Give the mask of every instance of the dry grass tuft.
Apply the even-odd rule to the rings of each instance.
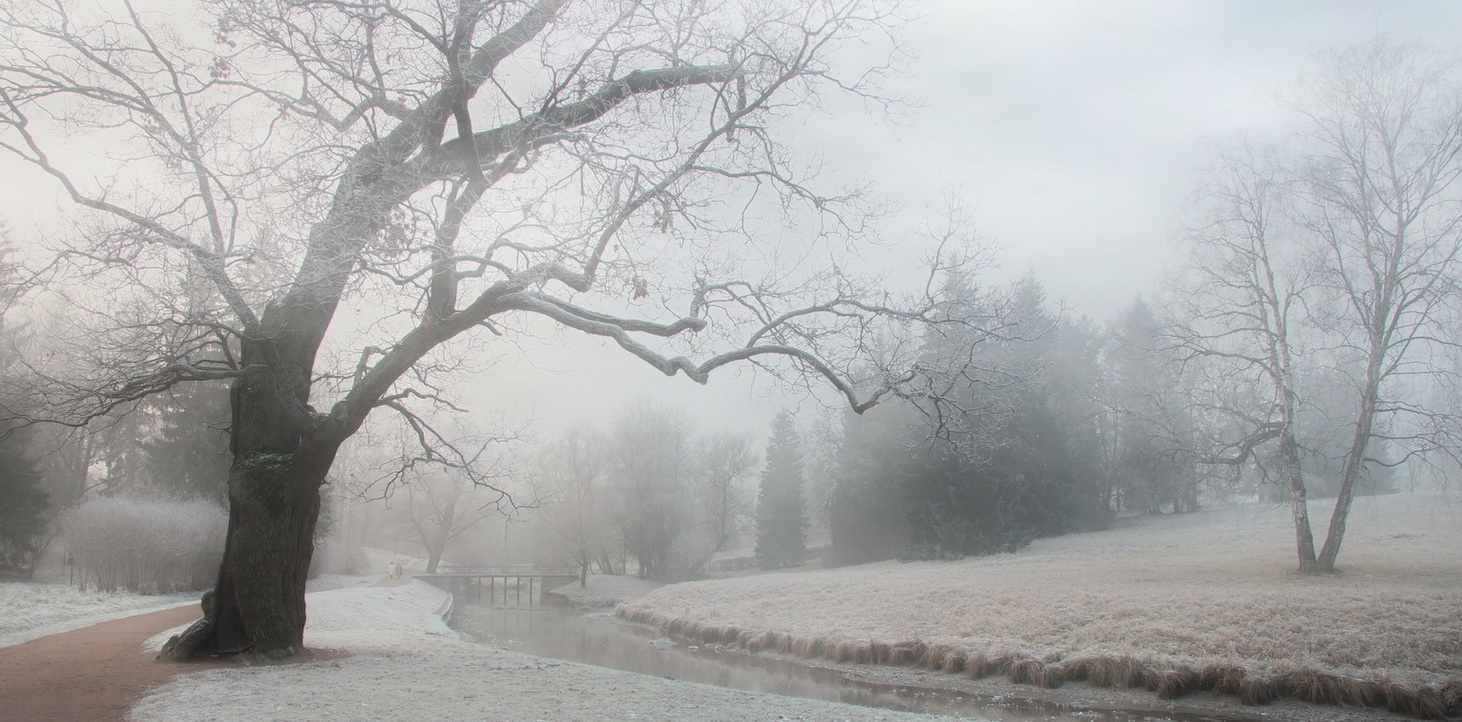
[[[993,673],[987,655],[981,652],[975,652],[966,657],[965,662],[965,672],[968,677],[972,679],[981,679]]]
[[[1033,659],[1022,659],[1010,665],[1009,674],[1011,681],[1020,684],[1037,684],[1043,667],[1042,663]]]
[[[1458,680],[1454,679],[1449,681],[1442,686],[1441,693],[1448,715],[1453,716],[1462,716],[1462,680]]]
[[[892,645],[882,642],[874,641],[870,643],[871,663],[878,664],[887,664],[892,658]]]
[[[1278,697],[1277,682],[1265,675],[1252,673],[1245,676],[1240,684],[1238,696],[1243,704],[1250,705],[1263,705],[1271,702]]]
[[[1117,659],[1106,655],[1090,658],[1086,664],[1087,672],[1087,681],[1096,686],[1103,687],[1115,687],[1119,685],[1120,670]]]
[[[804,658],[818,658],[824,656],[824,651],[827,646],[827,641],[821,638],[799,637],[793,646],[792,653]]]
[[[1065,661],[1062,664],[1067,680],[1077,682],[1090,680],[1092,670],[1098,659],[1097,657],[1080,657],[1075,659]]]
[[[889,664],[898,665],[913,665],[919,662],[926,647],[923,642],[903,642],[893,646]]]
[[[1238,665],[1224,664],[1210,664],[1203,667],[1199,675],[1198,685],[1200,689],[1207,690],[1222,694],[1238,695],[1243,681],[1250,673],[1247,669]]]
[[[930,670],[939,670],[943,668],[945,658],[953,651],[951,646],[939,644],[934,645],[927,645],[917,662],[918,666]]]
[[[847,663],[853,661],[854,649],[854,644],[844,641],[829,646],[827,650],[826,657],[828,660],[836,663]]]
[[[1198,687],[1200,676],[1198,672],[1187,666],[1180,666],[1173,669],[1159,671],[1152,669],[1146,670],[1146,687],[1161,699],[1170,700],[1184,696]]]
[[[952,651],[945,655],[944,659],[940,667],[941,671],[948,674],[957,674],[964,670],[966,663],[966,657],[962,654],[956,651]]]
[[[1392,682],[1387,682],[1382,685],[1385,708],[1392,712],[1414,716],[1419,707],[1417,697],[1414,691],[1403,685]]]
[[[1357,707],[1376,708],[1385,708],[1384,684],[1377,682],[1364,680],[1353,677],[1338,677],[1339,695],[1339,704]]]
[[[1339,704],[1342,698],[1342,692],[1340,682],[1334,675],[1324,674],[1312,669],[1302,669],[1284,674],[1280,679],[1284,693],[1288,696],[1299,700],[1316,704]]]
[[[1102,677],[1098,684],[1104,687],[1124,687],[1128,688],[1139,687],[1148,684],[1148,671],[1142,663],[1128,656],[1114,656],[1114,658],[1107,658],[1110,663],[1102,672]]]
[[[1445,719],[1448,715],[1448,705],[1440,689],[1432,685],[1421,686],[1416,691],[1416,708],[1411,714],[1422,719]]]
[[[1064,665],[1058,663],[1043,665],[1036,683],[1041,687],[1048,689],[1053,689],[1058,688],[1063,685],[1067,678],[1067,674]]]

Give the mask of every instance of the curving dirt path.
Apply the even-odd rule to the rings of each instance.
[[[0,649],[0,717],[19,722],[75,722],[90,721],[123,722],[131,705],[149,689],[183,672],[218,666],[224,663],[182,664],[156,661],[142,647],[142,642],[156,634],[199,618],[200,612],[194,604],[114,620]]]
[[[157,660],[141,646],[149,637],[200,618],[201,614],[196,604],[131,616],[0,648],[0,719],[18,722],[124,722],[130,707],[150,689],[164,683],[177,674],[234,665],[227,660],[180,663]],[[326,650],[306,650],[304,654],[281,663],[313,661],[337,656]],[[377,586],[401,586],[411,580],[382,578]]]

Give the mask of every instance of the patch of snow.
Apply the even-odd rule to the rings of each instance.
[[[322,592],[308,596],[307,643],[313,648],[332,651],[345,657],[304,663],[208,670],[184,674],[153,690],[128,713],[129,722],[264,720],[268,719],[339,719],[366,722],[411,719],[535,720],[841,720],[905,722],[931,722],[945,718],[733,690],[534,657],[466,641],[442,633],[439,613],[449,595],[423,582],[403,586],[356,588]]]

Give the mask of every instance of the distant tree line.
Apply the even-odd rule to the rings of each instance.
[[[890,558],[951,558],[1018,549],[1038,537],[1104,526],[1121,492],[1137,492],[1118,482],[1132,478],[1102,464],[1108,417],[1103,412],[1103,336],[1089,320],[1069,318],[1049,303],[1040,281],[1029,275],[1009,289],[979,289],[972,277],[954,271],[945,280],[941,312],[947,322],[919,339],[931,382],[926,395],[901,398],[859,416],[847,415],[835,482],[828,500],[828,520],[838,562],[851,563]]]
[[[544,500],[538,514],[542,553],[553,561],[573,563],[584,577],[592,570],[612,574],[634,573],[643,578],[680,579],[700,577],[714,556],[738,543],[751,525],[752,510],[745,482],[758,463],[750,434],[721,432],[698,435],[690,418],[680,411],[645,399],[621,407],[607,431],[585,428],[570,430],[546,446],[540,458],[538,495]]]

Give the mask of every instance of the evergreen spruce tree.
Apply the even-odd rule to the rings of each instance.
[[[0,425],[0,573],[32,576],[44,548],[47,528],[46,513],[49,498],[42,488],[43,475],[36,459],[29,452],[30,432],[8,421]],[[10,323],[5,314],[13,302],[21,275],[20,266],[13,260],[17,252],[4,225],[0,222],[0,393],[5,396],[0,406],[12,410],[23,405],[20,400],[10,397],[8,379],[18,346],[25,342],[24,326]]]
[[[0,573],[19,574],[28,577],[33,573],[40,554],[43,550],[47,524],[45,513],[47,506],[47,496],[41,488],[43,476],[35,459],[29,456],[23,433],[15,429],[0,438]]]
[[[760,569],[772,569],[801,563],[804,552],[808,522],[805,516],[805,502],[802,461],[798,437],[792,415],[783,410],[774,418],[766,454],[767,464],[761,478],[757,509],[757,536],[755,555]]]
[[[227,502],[227,477],[232,458],[228,440],[230,413],[227,388],[214,384],[196,384],[177,389],[159,405],[157,429],[152,437],[141,444],[144,455],[142,460],[148,480],[154,487],[179,498],[202,498],[222,504]]]

